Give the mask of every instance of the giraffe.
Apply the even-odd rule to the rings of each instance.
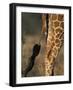
[[[54,64],[60,50],[64,42],[64,15],[62,14],[48,14],[48,19],[47,17],[48,21],[48,31],[47,40],[46,47],[45,62],[45,75],[48,76],[53,76],[54,74]],[[41,16],[43,17],[42,22],[43,20],[43,27],[42,25],[43,30],[42,28],[43,32],[45,32],[46,28],[47,24],[46,26],[47,22],[46,24],[46,17],[45,19],[46,15],[45,13],[45,16]]]

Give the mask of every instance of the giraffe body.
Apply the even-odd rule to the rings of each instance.
[[[46,51],[47,51],[45,55],[45,75],[50,75],[48,76],[54,75],[54,65],[56,57],[57,57],[62,45],[63,45],[64,39],[64,15],[62,14],[48,14],[48,35],[47,40]]]

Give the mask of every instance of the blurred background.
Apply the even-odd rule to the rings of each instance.
[[[22,20],[21,18],[22,22],[22,48],[21,46],[22,50],[22,59],[21,63],[22,61],[21,70],[22,68],[21,72],[22,70],[21,74],[22,72],[22,77],[24,77],[26,68],[28,67],[30,60],[30,58],[32,54],[32,50],[34,45],[39,43],[41,32],[42,26],[42,22],[41,18],[42,14],[36,13],[23,13],[22,11],[22,18],[21,16]],[[29,77],[40,76],[44,76],[45,74],[45,62],[44,64],[45,58],[45,51],[46,53],[45,47],[45,43],[46,39],[43,37],[42,39],[40,52],[38,56],[36,57],[34,65],[32,69],[28,74],[27,76]],[[64,54],[63,56],[64,52],[64,47],[62,47],[57,58],[56,59],[54,71],[54,75],[63,75],[64,73]]]
[[[26,68],[27,68],[30,60],[30,58],[32,54],[32,50],[34,45],[39,43],[41,32],[42,25],[41,27],[42,23],[41,25],[42,21],[41,23],[41,15],[43,14],[40,14],[36,13],[38,14],[30,13],[22,13],[22,66],[21,64],[22,68],[22,76],[24,76]],[[45,50],[44,48],[45,44],[45,40],[43,37],[42,42],[41,46],[42,44],[41,49],[39,55],[36,57],[34,65],[32,69],[28,74],[27,76],[32,76],[30,77],[35,76],[44,76],[45,72],[44,60]]]

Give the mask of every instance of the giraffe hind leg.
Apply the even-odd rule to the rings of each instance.
[[[51,76],[54,76],[54,67],[52,70]]]

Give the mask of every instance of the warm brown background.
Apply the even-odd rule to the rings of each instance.
[[[41,31],[41,22],[42,24],[41,19],[41,15],[43,14],[34,14],[26,13],[22,13],[22,48],[21,46],[22,50],[22,66],[21,64],[22,68],[21,66],[22,71],[21,69],[22,73],[21,71],[23,77],[24,77],[25,71],[27,67],[30,60],[30,58],[32,54],[32,50],[33,46],[39,42]],[[45,74],[45,64],[44,62],[45,58],[44,60],[45,54],[45,39],[44,37],[42,38],[41,49],[39,55],[36,57],[35,62],[35,63],[32,69],[28,74],[27,76],[33,77],[34,76],[44,76]],[[64,73],[64,47],[62,47],[57,58],[56,59],[54,73],[56,75],[63,75]]]

